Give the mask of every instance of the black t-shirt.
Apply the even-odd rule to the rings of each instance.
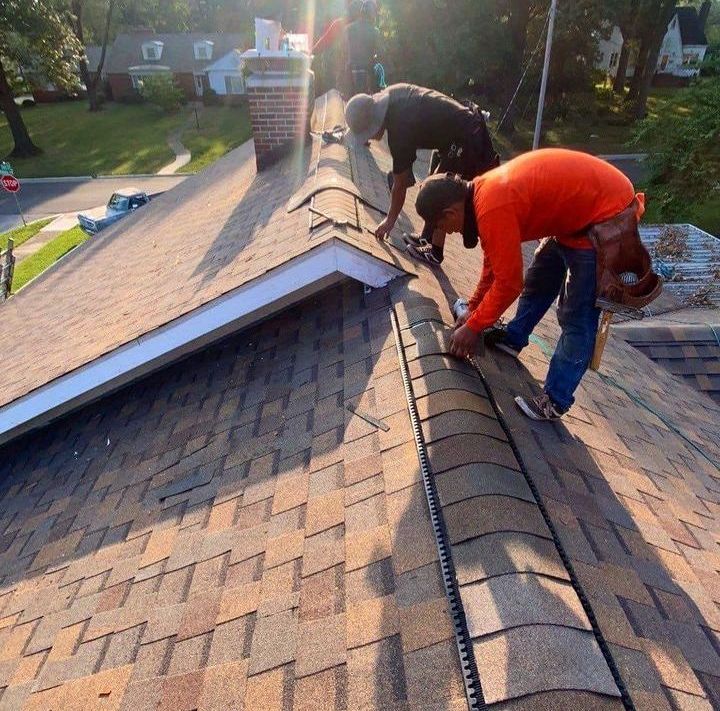
[[[445,151],[454,143],[463,143],[466,136],[476,128],[477,118],[471,110],[454,100],[436,91],[405,83],[392,84],[387,90],[390,96],[385,122],[388,143],[393,160],[393,173],[398,174],[410,169],[416,158],[418,149],[434,149]]]

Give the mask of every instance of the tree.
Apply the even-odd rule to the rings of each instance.
[[[676,220],[688,215],[693,206],[720,203],[720,78],[714,77],[698,83],[672,100],[666,110],[639,123],[634,140],[638,143],[651,146],[648,162],[650,173],[649,191],[652,199],[658,201],[662,219]],[[715,225],[715,229],[720,229],[720,225]]]
[[[207,28],[191,22],[190,3],[186,0],[125,0],[118,5],[118,27],[120,31],[140,27],[147,27],[157,32],[166,33],[186,32],[192,29],[201,31],[228,30],[222,27],[216,28]],[[208,5],[208,0],[204,0],[194,4],[199,8]],[[99,36],[99,31],[95,36]]]
[[[633,101],[633,112],[636,118],[641,119],[645,116],[648,96],[657,65],[660,50],[668,25],[674,14],[676,5],[675,0],[640,0],[638,19],[636,26],[639,30],[640,47],[636,66],[635,75],[631,84],[630,97]]]
[[[13,97],[5,66],[10,61],[21,61],[20,52],[31,57],[34,70],[58,85],[69,88],[77,85],[76,67],[81,48],[76,38],[66,31],[68,20],[63,0],[3,0],[0,4],[0,108],[4,112],[10,127],[14,142],[12,157],[26,157],[37,154],[40,150],[32,141]]]
[[[622,33],[623,39],[623,43],[618,61],[617,70],[613,85],[613,91],[618,94],[624,94],[627,71],[633,39],[636,33],[636,25],[638,18],[639,5],[638,0],[628,0],[615,14],[616,23]]]
[[[72,18],[72,26],[75,36],[83,50],[79,60],[80,75],[87,91],[90,111],[97,111],[100,107],[97,90],[99,84],[106,55],[111,23],[116,0],[108,0],[104,30],[102,36],[101,52],[99,62],[94,75],[90,72],[84,50],[86,43],[84,34],[83,21],[84,0],[71,0]]]

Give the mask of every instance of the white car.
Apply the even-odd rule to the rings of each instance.
[[[14,97],[15,104],[22,107],[28,107],[35,106],[36,102],[34,98],[31,94],[24,94],[19,96]]]
[[[128,187],[117,191],[111,196],[106,206],[85,211],[78,214],[78,221],[81,229],[89,235],[93,235],[151,201],[150,197],[144,192],[132,187]]]

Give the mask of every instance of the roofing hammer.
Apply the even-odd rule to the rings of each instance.
[[[644,317],[644,311],[602,298],[596,299],[596,307],[601,309],[601,315],[593,353],[589,368],[594,371],[598,371],[609,333],[612,320],[614,315],[617,314],[632,319],[639,320]]]

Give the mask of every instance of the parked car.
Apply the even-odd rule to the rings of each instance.
[[[78,214],[78,221],[81,229],[89,235],[93,235],[124,217],[150,201],[150,197],[145,192],[129,187],[116,191],[110,198],[106,206],[85,211]]]
[[[23,107],[33,107],[37,104],[34,98],[31,94],[24,94],[19,96],[14,97],[14,100],[17,105]]]

